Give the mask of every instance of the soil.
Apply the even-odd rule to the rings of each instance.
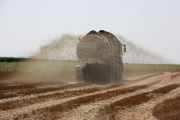
[[[105,85],[98,85],[90,83],[76,83],[74,72],[65,71],[60,73],[46,74],[42,76],[38,76],[38,73],[33,76],[25,73],[9,72],[0,72],[0,119],[10,120],[14,119],[16,120],[37,119],[50,120],[48,119],[86,120],[137,120],[143,120],[147,119],[152,120],[156,120],[164,118],[173,119],[178,119],[180,104],[179,106],[180,90],[180,71],[124,71],[123,78],[122,82],[117,84]],[[162,106],[169,105],[169,109],[168,109]],[[172,113],[168,114],[167,113],[170,108],[171,112]]]

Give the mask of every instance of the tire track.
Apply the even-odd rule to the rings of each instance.
[[[29,98],[20,100],[16,100],[3,103],[0,103],[0,110],[10,110],[15,108],[19,108],[34,104],[42,102],[47,100],[54,99],[61,99],[71,97],[82,95],[90,93],[95,93],[93,92],[99,91],[99,88],[95,87],[93,88],[89,88],[80,90],[68,91],[63,92],[59,93],[50,94],[50,95],[39,96],[34,98],[30,98],[29,100]]]
[[[0,99],[5,99],[9,98],[16,97],[19,95],[23,95],[23,96],[27,95],[38,94],[47,92],[51,92],[59,90],[70,89],[80,87],[92,85],[93,84],[87,83],[79,83],[71,84],[55,87],[38,88],[36,88],[36,85],[43,85],[40,83],[32,83],[34,84],[29,84],[14,86],[9,86],[1,87],[0,90]],[[3,94],[6,92],[11,92],[11,90],[13,90],[11,94],[12,95]]]
[[[10,86],[6,86],[0,87],[0,99],[4,99],[16,97],[19,95],[25,95],[38,94],[48,92],[52,92],[52,91],[68,89],[73,88],[85,86],[92,85],[89,83],[80,83],[70,84],[58,87],[53,87],[39,88],[35,88],[38,86],[42,86],[48,84],[56,84],[52,82],[45,82],[43,83],[37,83],[25,84]],[[162,73],[157,73],[159,74],[154,74],[145,76],[141,78],[135,79],[135,81],[141,81],[148,78],[154,77],[160,75],[164,74]],[[111,85],[108,87],[107,87],[103,89],[108,89],[118,87],[125,85],[124,83],[118,83],[120,84]],[[7,95],[8,94],[3,94],[6,92],[10,92],[13,91],[12,93]]]
[[[178,77],[179,75],[180,77],[180,73],[176,74],[175,74],[171,76],[171,79],[174,79]]]
[[[100,88],[101,87],[96,87],[90,88],[71,91],[67,91],[59,93],[56,93],[48,95],[39,96],[32,98],[31,97],[29,101],[29,98],[20,100],[15,100],[3,103],[0,103],[0,110],[9,110],[11,109],[23,107],[37,103],[38,103],[51,99],[62,99],[70,97],[78,96],[90,93],[94,93],[98,91],[112,89],[110,88],[115,88],[125,85],[123,84],[119,84],[117,85],[113,85],[106,87],[107,86]],[[156,84],[161,81],[156,81],[158,82],[154,82],[150,84],[149,85],[149,86],[155,84]]]
[[[150,101],[150,100],[158,97],[168,93],[169,92],[180,87],[180,84],[173,84],[165,86],[164,86],[160,88],[154,90],[150,92],[147,92],[139,94],[125,98],[114,102],[109,105],[99,109],[99,114],[97,115],[96,116],[97,119],[115,119],[115,114],[117,114],[120,110],[124,110],[128,108],[132,107],[136,105],[139,105],[146,102]]]
[[[180,119],[180,109],[179,111],[180,105],[180,96],[177,97],[165,100],[163,102],[156,105],[153,110],[153,114],[156,118],[166,120],[176,120]]]
[[[72,109],[76,108],[85,104],[89,104],[90,103],[104,100],[109,99],[109,98],[118,96],[123,94],[127,94],[138,90],[143,89],[147,87],[149,87],[149,85],[143,85],[135,86],[127,88],[117,89],[114,88],[116,88],[123,86],[127,85],[126,84],[124,85],[124,83],[122,84],[114,85],[102,87],[101,89],[97,90],[95,90],[96,94],[92,94],[94,92],[91,92],[91,94],[86,94],[87,95],[82,94],[78,99],[73,99],[72,97],[72,101],[71,99],[65,103],[69,103],[74,107],[71,107],[67,105],[67,107],[65,107],[69,109],[66,109],[65,110],[69,110],[68,111]],[[159,74],[148,75],[144,77],[136,79],[136,82],[142,81],[146,79],[160,75],[164,74],[162,73],[157,73]],[[30,91],[31,92],[24,92],[24,95],[29,94],[27,93],[34,94],[34,92]],[[150,85],[156,84],[160,81],[157,81],[151,84]],[[28,116],[24,114],[23,114],[19,115],[21,116],[20,119],[22,116]],[[52,108],[51,111],[54,111],[52,110],[57,108],[56,107]],[[74,88],[78,87],[75,84]],[[65,88],[63,89],[68,89],[68,87],[68,86]],[[100,99],[95,99],[99,97],[100,95]],[[36,109],[35,111],[39,110],[41,111],[40,109]],[[69,88],[73,88],[72,86],[70,87]],[[64,98],[68,98],[69,97],[64,97]],[[60,110],[62,112],[64,112],[64,110],[62,111]],[[35,93],[37,93],[40,91],[36,92]],[[116,90],[110,90],[112,89]],[[96,92],[99,91],[99,93]],[[48,96],[51,97],[53,96]],[[63,99],[63,98],[59,98],[62,99]],[[51,107],[53,106],[48,106]],[[73,97],[75,96],[71,96]],[[58,97],[57,99],[59,99]],[[64,103],[63,105],[65,105]],[[64,109],[64,107],[62,108]],[[23,117],[25,118],[27,117]],[[41,90],[40,92],[41,93]],[[106,95],[107,94],[109,95]]]
[[[94,103],[91,103],[87,105],[80,106],[80,108],[72,110],[73,111],[64,114],[65,116],[61,119],[66,119],[70,120],[72,119],[76,120],[83,119],[93,120],[96,119],[95,116],[96,115],[98,110],[104,106],[109,105],[109,103],[113,102],[114,101],[118,101],[116,100],[120,99],[133,96],[133,95],[140,94],[146,92],[151,91],[155,88],[159,88],[160,86],[164,86],[162,85],[159,86],[160,81],[164,79],[167,79],[167,76],[169,75],[163,74],[163,76],[155,77],[156,78],[147,79],[147,83],[145,83],[151,85],[148,88],[142,89],[139,90],[131,93],[125,94],[119,95],[121,96],[113,97],[113,98],[101,101],[98,101]],[[69,117],[69,116],[73,116],[74,117]],[[140,82],[139,84],[141,84]],[[103,118],[102,120],[104,120]],[[168,78],[169,80],[169,77]]]
[[[144,103],[142,102],[146,102],[152,99],[156,94],[161,95],[165,94],[179,87],[180,87],[180,85],[178,84],[171,84],[173,85],[169,85],[153,90],[152,92],[148,92],[140,94],[126,98],[123,99],[110,104],[109,107],[110,109],[114,109],[117,106],[121,106],[130,107],[134,105],[138,105]]]
[[[37,118],[40,119],[51,119],[55,117],[55,119],[59,119],[60,116],[55,116],[61,114],[62,112],[66,112],[70,110],[78,107],[83,105],[91,103],[108,99],[114,97],[124,94],[130,93],[135,91],[138,90],[143,89],[149,86],[145,85],[141,85],[143,86],[136,86],[128,88],[126,88],[115,90],[109,91],[102,93],[94,94],[81,97],[79,97],[76,99],[71,100],[64,103],[48,107],[36,109],[37,110],[32,110],[32,113],[27,115],[26,113],[24,114],[18,115],[17,118],[29,118],[29,117],[33,118],[35,116],[34,120],[35,119],[37,119],[36,116],[37,115],[43,115],[42,118]]]

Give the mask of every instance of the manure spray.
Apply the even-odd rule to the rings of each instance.
[[[76,54],[77,45],[84,35],[63,34],[62,36],[55,39],[54,39],[49,43],[40,47],[38,52],[31,55],[30,58],[32,58],[32,60],[25,63],[23,67],[29,70],[28,75],[29,77],[36,78],[40,77],[43,78],[38,81],[40,82],[47,81],[65,81],[63,82],[71,81],[75,82],[75,65],[79,64],[77,60],[78,60],[77,53]],[[160,55],[157,53],[152,52],[132,42],[120,35],[115,35],[117,39],[127,46],[127,52],[123,57],[123,63],[128,64],[132,64],[130,63],[137,64],[159,64],[159,61],[163,61],[164,64],[166,64],[168,60],[164,57]],[[24,80],[22,81],[29,82],[37,82],[38,80],[37,79],[33,80],[28,81],[30,80]],[[134,71],[136,68],[133,67]],[[21,76],[22,72],[21,74],[17,74]]]

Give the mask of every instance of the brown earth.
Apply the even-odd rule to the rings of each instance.
[[[173,119],[175,120],[180,119],[179,116],[180,106],[179,102],[180,94],[180,71],[124,71],[122,83],[110,85],[99,85],[87,83],[76,83],[75,78],[74,72],[62,71],[64,72],[54,72],[53,74],[43,73],[41,74],[37,73],[33,75],[28,73],[6,72],[0,72],[0,119],[4,119],[8,120],[15,119],[15,120],[22,119],[41,119],[45,120],[54,119],[83,120],[92,120],[96,119],[103,120],[139,120],[139,119],[143,120],[147,119],[151,120],[156,119]]]

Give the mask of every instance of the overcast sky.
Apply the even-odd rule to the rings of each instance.
[[[158,53],[177,63],[177,59],[180,64],[180,0],[0,0],[0,56],[24,56],[28,57],[29,53],[38,51],[39,47],[40,46],[63,34],[68,33],[75,34],[85,34],[91,30],[104,30],[108,31],[112,33],[119,34],[125,37],[129,40],[147,49]]]

